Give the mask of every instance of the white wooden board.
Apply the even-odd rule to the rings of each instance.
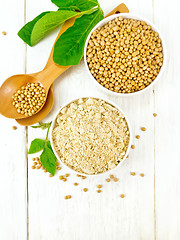
[[[22,240],[54,240],[58,239],[67,240],[142,240],[180,240],[180,211],[179,204],[180,200],[179,159],[180,153],[178,145],[180,111],[178,105],[180,98],[178,93],[180,85],[179,81],[180,73],[179,69],[180,61],[179,41],[180,42],[178,11],[175,0],[171,1],[172,7],[167,1],[157,0],[129,0],[124,2],[132,13],[140,15],[154,22],[160,29],[165,38],[169,55],[168,67],[163,77],[155,88],[142,95],[129,98],[111,97],[97,90],[91,82],[85,69],[83,61],[77,66],[72,67],[55,81],[54,85],[55,103],[51,112],[44,120],[45,122],[51,120],[58,109],[66,102],[81,96],[94,96],[106,98],[115,102],[126,112],[132,126],[135,149],[130,152],[129,157],[123,164],[121,168],[114,173],[120,180],[116,183],[105,183],[105,177],[88,178],[83,181],[72,174],[66,183],[61,181],[57,178],[67,172],[64,168],[52,178],[48,178],[48,173],[38,170],[31,170],[33,156],[29,156],[28,165],[26,165],[27,148],[35,137],[45,137],[45,131],[30,128],[26,129],[19,126],[17,131],[13,131],[11,127],[15,122],[1,117],[1,162],[0,189],[2,193],[0,200],[0,239],[7,240],[15,239]],[[1,55],[0,59],[1,67],[0,74],[1,82],[10,75],[18,73],[24,73],[25,69],[29,73],[41,70],[45,64],[58,31],[55,31],[33,48],[26,47],[16,35],[17,31],[23,24],[25,15],[27,22],[43,11],[57,9],[49,0],[21,0],[7,1],[0,0],[0,32],[4,30],[8,32],[7,36],[0,36]],[[121,2],[117,0],[111,1],[105,0],[99,0],[105,14],[106,14]],[[96,184],[103,184],[103,191],[100,195],[96,193]],[[64,200],[64,196],[69,194],[73,196],[71,200]],[[140,130],[143,125],[148,129],[145,133]],[[83,187],[89,188],[87,194],[82,191]],[[136,172],[137,176],[130,176],[131,171]],[[73,182],[78,182],[80,186],[74,187]],[[138,140],[134,138],[136,134],[142,137]],[[145,178],[140,177],[139,173],[145,173]],[[125,199],[120,198],[121,193],[125,194]],[[158,114],[157,118],[152,117],[154,112]],[[13,4],[13,9],[8,7]]]

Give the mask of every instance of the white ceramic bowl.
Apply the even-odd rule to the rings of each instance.
[[[96,25],[89,34],[86,41],[84,49],[84,60],[86,68],[90,77],[96,85],[97,86],[103,91],[112,95],[121,96],[130,96],[137,95],[143,93],[147,90],[151,88],[161,77],[167,64],[167,53],[165,44],[164,39],[158,28],[151,22],[150,21],[139,16],[128,13],[122,13],[118,14],[115,14],[105,18]],[[163,52],[163,64],[158,75],[157,76],[153,81],[152,83],[142,90],[132,93],[119,93],[111,91],[104,87],[99,83],[96,80],[92,75],[90,72],[86,59],[87,46],[91,35],[92,33],[96,28],[104,26],[105,24],[114,19],[120,16],[124,18],[130,18],[142,21],[144,21],[149,25],[151,26],[153,30],[159,33],[159,36],[162,42]]]
[[[129,130],[130,135],[129,144],[126,153],[124,157],[121,161],[115,168],[110,170],[103,173],[95,174],[92,175],[88,174],[80,173],[67,166],[67,165],[62,162],[59,156],[55,150],[52,138],[52,132],[54,128],[56,121],[57,116],[58,114],[61,110],[62,109],[71,103],[81,98],[75,99],[67,103],[60,108],[55,115],[55,117],[53,119],[50,130],[50,140],[52,148],[56,157],[64,167],[65,168],[69,171],[85,176],[95,176],[104,175],[112,173],[115,169],[119,168],[126,158],[129,152],[131,144],[132,134],[130,125],[126,115],[124,113],[117,105],[110,101],[105,99],[93,97],[80,97],[83,98],[93,98],[103,100],[111,105],[115,107],[124,114]]]

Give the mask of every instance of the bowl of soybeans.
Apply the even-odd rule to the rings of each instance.
[[[167,58],[166,49],[163,38],[159,30],[149,21],[141,17],[127,13],[123,14],[119,13],[108,17],[99,22],[91,31],[86,41],[84,51],[84,59],[86,68],[90,77],[100,89],[108,93],[118,96],[130,96],[142,93],[153,86],[161,77],[166,66]]]

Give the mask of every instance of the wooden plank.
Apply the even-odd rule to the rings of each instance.
[[[57,204],[59,196],[58,184],[54,186],[54,179],[49,178],[48,175],[43,172],[35,172],[39,170],[32,170],[31,167],[32,163],[31,160],[33,156],[29,156],[28,165],[28,189],[29,197],[28,206],[29,228],[29,240],[34,240],[47,239],[48,236],[51,239],[57,239],[57,231],[54,231],[53,226],[53,221],[54,223],[53,217],[56,217],[56,213],[60,214],[59,213],[59,208],[55,214],[54,209]],[[45,65],[57,34],[59,30],[56,30],[38,44],[32,48],[27,45],[27,71],[28,73],[40,71]],[[44,11],[51,10],[55,10],[58,8],[48,0],[40,0],[38,1],[32,0],[27,2],[27,21],[31,20],[39,14]],[[34,137],[45,137],[45,132],[41,130],[35,130],[29,127],[28,128],[28,146]],[[52,118],[52,114],[44,119],[44,121],[48,121]],[[58,226],[55,224],[56,228]]]
[[[1,196],[0,199],[0,239],[5,240],[13,239],[16,240],[26,239],[27,235],[27,208],[26,210],[27,194],[26,188],[27,186],[27,174],[26,167],[27,163],[26,154],[26,132],[24,127],[20,127],[15,131],[11,129],[13,125],[17,126],[15,121],[0,116],[0,125],[1,137],[0,139],[1,153],[0,170],[1,168],[0,181]],[[25,44],[18,38],[17,33],[18,31],[24,23],[24,1],[20,0],[12,1],[9,0],[5,1],[0,1],[0,45],[1,52],[0,63],[1,67],[0,74],[0,78],[1,84],[8,76],[19,73],[24,73],[25,69]],[[1,33],[2,31],[6,31],[8,35],[4,36]]]
[[[179,206],[180,200],[180,179],[179,175],[180,163],[179,158],[180,154],[179,141],[178,142],[180,131],[179,124],[180,114],[179,103],[180,73],[178,70],[180,65],[180,61],[179,57],[180,53],[179,47],[180,35],[177,30],[179,26],[179,14],[176,1],[174,0],[169,3],[161,0],[154,0],[154,23],[160,28],[162,33],[164,36],[167,47],[169,59],[167,69],[163,77],[156,87],[155,93],[155,101],[156,111],[158,115],[155,121],[155,158],[156,174],[155,187],[156,193],[155,197],[156,215],[156,232],[157,240],[172,240],[170,239],[176,240],[180,239],[180,210]],[[168,7],[168,18],[167,15],[167,5]]]
[[[48,175],[31,169],[31,156],[29,159],[29,169],[28,173],[29,179],[29,240],[46,239],[80,240],[84,239],[88,240],[92,239],[105,240],[113,239],[114,240],[120,239],[127,240],[154,239],[154,132],[154,120],[151,115],[154,111],[154,99],[152,90],[141,96],[129,98],[120,98],[108,96],[96,89],[91,83],[82,60],[79,65],[71,68],[60,77],[56,81],[54,85],[55,93],[55,104],[51,114],[43,121],[49,121],[62,104],[77,97],[86,96],[91,96],[104,97],[112,100],[122,107],[127,114],[131,123],[134,135],[141,134],[141,139],[137,140],[133,137],[133,143],[135,143],[136,149],[131,151],[129,158],[115,174],[120,179],[119,183],[105,183],[105,177],[89,178],[85,180],[80,180],[73,173],[66,183],[59,180],[58,176],[67,172],[66,168],[62,170],[53,178],[49,178]],[[27,72],[33,72],[39,70],[44,66],[48,55],[55,39],[55,34],[51,34],[51,38],[47,38],[33,48],[28,48]],[[127,4],[131,12],[144,16],[152,20],[152,1],[136,1],[130,0]],[[27,17],[29,21],[36,15],[46,9],[50,9],[52,6],[49,0],[39,1],[32,0],[28,2],[27,11]],[[105,13],[106,14],[117,5],[119,1],[101,1],[100,2]],[[45,136],[45,132],[29,128],[28,143],[35,137]],[[103,193],[99,195],[96,192],[96,184],[103,183]],[[64,196],[71,193],[73,199],[66,201],[64,200]],[[147,127],[147,132],[143,133],[140,130],[141,125]],[[130,176],[130,171],[135,171],[138,175],[134,177]],[[89,190],[86,194],[82,191],[83,187],[87,187]],[[77,187],[72,186],[75,181],[81,184]],[[123,199],[119,198],[122,192],[127,196]],[[142,172],[146,174],[142,179],[138,174]]]

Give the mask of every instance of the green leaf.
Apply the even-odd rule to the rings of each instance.
[[[33,128],[41,128],[43,130],[49,128],[50,128],[52,121],[48,123],[44,123],[40,122],[38,124],[40,125],[36,126],[30,126]]]
[[[40,156],[40,160],[44,168],[50,173],[54,176],[55,175],[56,167],[56,158],[53,152],[46,146],[45,146],[43,151],[41,155]]]
[[[50,13],[50,11],[46,11],[48,12],[44,12],[39,15],[31,21],[27,23],[27,24],[22,27],[18,33],[18,36],[26,43],[30,46],[32,46],[31,41],[31,34],[35,25],[38,21],[39,20],[48,13]]]
[[[89,15],[85,15],[77,19],[76,20],[73,26],[66,30],[60,37],[57,41],[55,45],[54,50],[53,59],[55,63],[63,66],[74,65],[78,65],[83,55],[84,48],[85,42],[87,38],[88,35],[92,29],[99,21],[103,19],[103,15],[101,9],[97,9],[99,10]]]
[[[91,9],[86,11],[80,12],[78,12],[74,10],[65,10],[67,9],[51,12],[47,12],[43,13],[38,16],[32,21],[28,23],[18,32],[18,36],[22,38],[28,45],[33,46],[36,44],[51,31],[63,23],[67,20],[78,15],[80,16],[84,14],[89,14],[97,10],[97,8],[95,9]]]
[[[31,36],[31,42],[32,46],[36,44],[46,35],[57,27],[63,23],[67,20],[78,15],[81,15],[87,12],[84,12],[80,13],[72,10],[59,10],[55,12],[51,12],[42,17],[35,25],[32,31]]]
[[[78,7],[74,6],[70,6],[68,7],[59,7],[58,10],[70,10],[79,11],[80,13],[80,9]]]
[[[98,1],[96,0],[51,0],[52,2],[53,3],[60,8],[69,7],[74,8],[74,9],[82,11],[90,9],[98,5]]]
[[[28,154],[32,154],[38,152],[44,148],[45,144],[45,140],[40,139],[36,138],[38,139],[34,139],[31,143],[28,153]]]
[[[47,141],[47,146],[53,153],[53,149],[52,149],[50,141]]]

